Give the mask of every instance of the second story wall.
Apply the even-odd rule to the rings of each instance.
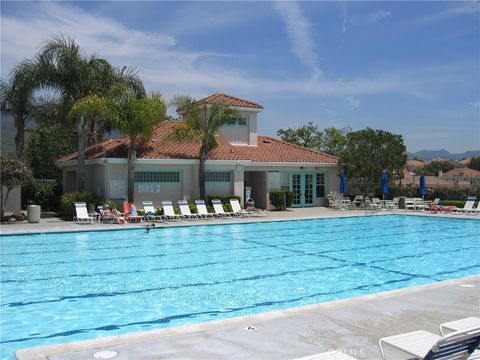
[[[257,113],[250,111],[240,111],[240,118],[233,124],[226,125],[221,128],[219,132],[223,137],[233,144],[250,145],[257,145]]]

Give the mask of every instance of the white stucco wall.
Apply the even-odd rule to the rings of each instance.
[[[249,119],[247,126],[226,126],[222,127],[219,131],[220,135],[226,139],[233,144],[253,145],[257,145],[257,113],[250,111],[239,111],[243,115],[247,115]]]

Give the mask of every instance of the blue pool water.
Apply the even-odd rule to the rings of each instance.
[[[2,358],[11,359],[15,349],[159,328],[299,306],[411,286],[480,273],[480,243],[478,239],[479,221],[471,220],[388,215],[369,217],[167,228],[158,228],[147,233],[143,230],[45,234],[1,237],[1,340]]]

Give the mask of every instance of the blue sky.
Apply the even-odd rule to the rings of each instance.
[[[71,36],[89,54],[93,52],[119,66],[132,65],[137,66],[148,91],[159,91],[168,99],[179,92],[199,98],[219,91],[260,103],[265,108],[259,116],[259,133],[273,136],[278,128],[295,127],[311,121],[321,127],[350,127],[355,130],[371,127],[403,134],[408,151],[445,148],[453,153],[480,149],[480,2],[164,2],[117,1],[101,2],[15,2],[1,1],[1,75],[4,79],[17,61],[35,54],[42,42],[55,35]]]

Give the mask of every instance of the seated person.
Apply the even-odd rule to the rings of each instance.
[[[125,218],[122,215],[122,214],[115,209],[114,210],[113,208],[112,213],[115,217],[115,222],[119,224],[125,224],[126,222]]]
[[[130,203],[129,211],[129,215],[127,216],[138,216],[137,208],[136,207],[134,203],[132,203],[134,202]]]
[[[123,204],[123,211],[125,216],[129,216],[128,215],[130,212],[130,205],[126,200]]]

